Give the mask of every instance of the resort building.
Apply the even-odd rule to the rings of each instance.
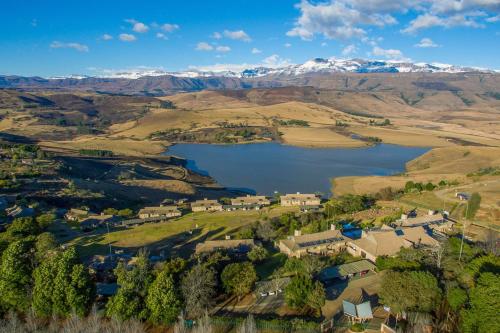
[[[438,245],[438,241],[430,236],[423,227],[414,227],[410,228],[405,228],[391,229],[363,232],[361,239],[352,240],[347,243],[347,252],[355,256],[365,258],[375,263],[377,257],[382,256],[393,256],[397,254],[401,248],[408,248],[414,246],[427,246],[432,247]]]
[[[232,199],[231,200],[231,205],[234,206],[254,206],[252,207],[258,206],[263,207],[261,206],[266,206],[270,205],[270,200],[268,199],[264,196],[254,196],[248,195],[246,196],[237,197]]]
[[[335,230],[333,224],[331,229],[327,231],[310,234],[302,235],[300,231],[296,231],[294,236],[291,236],[287,239],[279,241],[279,248],[282,253],[284,253],[290,257],[300,257],[304,255],[311,254],[327,255],[339,252],[346,248],[346,242],[351,239],[343,235],[340,230]]]
[[[68,221],[76,222],[83,219],[87,218],[91,213],[87,210],[81,209],[71,208],[65,215],[65,219]]]
[[[178,210],[176,206],[160,206],[158,207],[146,207],[140,210],[138,214],[139,218],[142,219],[158,217],[169,218],[178,217],[182,215],[180,211]]]
[[[108,215],[103,214],[99,215],[90,215],[86,218],[83,219],[79,221],[79,224],[82,229],[94,229],[107,224],[114,224],[118,222],[119,218],[114,215]]]
[[[35,210],[33,209],[34,208],[15,205],[15,206],[6,209],[5,211],[8,217],[15,219],[16,218],[29,217],[33,217],[35,214]]]
[[[196,254],[206,253],[210,253],[219,250],[223,250],[230,251],[235,253],[244,254],[249,252],[252,248],[256,246],[254,239],[233,239],[226,239],[224,240],[216,240],[206,241],[202,243],[197,244],[195,249]]]
[[[321,199],[317,196],[314,194],[302,194],[298,192],[295,194],[287,194],[280,197],[281,205],[282,206],[319,206],[321,203]]]
[[[209,200],[205,198],[204,200],[198,200],[191,203],[191,208],[193,212],[198,212],[217,211],[221,211],[223,210],[223,206],[216,200]]]
[[[338,279],[343,280],[355,277],[361,277],[371,272],[375,272],[376,266],[367,260],[362,260],[354,262],[328,267],[319,272],[318,278],[321,282],[328,283],[332,282]]]
[[[436,214],[433,210],[429,210],[428,214],[414,217],[410,217],[406,214],[402,214],[400,219],[396,220],[392,225],[394,227],[413,227],[430,225],[435,224],[440,224],[446,222],[446,218],[440,213]]]

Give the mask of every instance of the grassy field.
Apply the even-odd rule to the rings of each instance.
[[[167,222],[146,224],[134,227],[113,230],[109,234],[101,230],[97,233],[88,234],[75,239],[69,243],[77,246],[82,256],[86,257],[97,254],[105,254],[109,249],[109,243],[115,249],[122,249],[133,251],[145,247],[153,251],[164,251],[169,255],[189,256],[194,250],[197,243],[210,239],[222,238],[226,235],[235,235],[240,229],[266,217],[278,216],[287,211],[296,210],[295,208],[272,207],[258,211],[245,211],[202,213],[190,213],[180,218],[171,220]]]

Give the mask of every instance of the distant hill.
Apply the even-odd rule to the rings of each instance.
[[[311,86],[316,88],[358,91],[375,91],[399,89],[401,86],[430,91],[462,91],[465,87],[484,93],[498,94],[499,80],[500,73],[493,70],[434,63],[415,63],[396,61],[371,61],[359,59],[344,60],[316,58],[299,65],[289,65],[281,67],[251,67],[238,72],[224,69],[217,71],[192,70],[184,72],[166,72],[161,70],[120,72],[101,77],[76,76],[53,78],[10,76],[0,76],[0,88],[10,88],[36,90],[73,90],[111,94],[162,96],[183,92],[192,92],[204,90],[233,90],[255,88],[270,88],[290,86]]]

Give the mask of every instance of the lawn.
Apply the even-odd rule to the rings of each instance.
[[[112,230],[108,235],[103,229],[73,240],[68,244],[76,245],[83,257],[99,254],[105,254],[109,249],[109,243],[112,247],[134,251],[145,246],[152,251],[165,251],[167,255],[190,256],[197,243],[209,239],[221,238],[226,235],[234,235],[242,228],[266,217],[274,217],[291,210],[291,208],[279,207],[274,207],[258,211],[241,211],[206,213],[191,213],[179,218],[160,223],[152,223],[130,228],[119,228]]]

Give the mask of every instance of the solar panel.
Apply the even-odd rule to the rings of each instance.
[[[356,307],[354,304],[344,300],[342,302],[343,306],[344,314],[349,316],[356,317],[357,317]]]

